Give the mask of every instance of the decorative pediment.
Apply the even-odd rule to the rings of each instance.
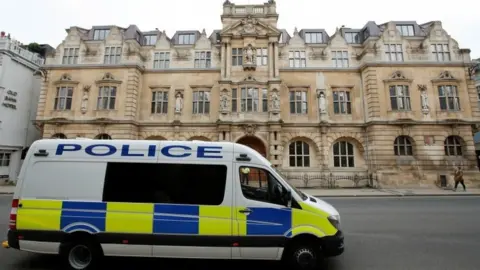
[[[341,34],[338,28],[337,27],[335,34],[331,37],[330,38],[328,42],[328,45],[333,48],[348,48],[349,46],[345,39]]]
[[[56,85],[62,84],[64,85],[66,84],[75,85],[80,83],[77,81],[72,80],[71,75],[67,73],[64,73],[58,80],[53,83]]]
[[[204,28],[200,37],[196,42],[195,45],[195,49],[199,50],[204,49],[210,50],[212,46],[211,40],[207,37],[205,29]]]
[[[105,73],[101,80],[97,80],[96,83],[99,84],[120,84],[123,82],[119,80],[116,80],[112,74],[108,72],[106,73]]]
[[[243,82],[257,82],[257,81],[252,75],[248,75],[248,76],[244,78]]]
[[[453,76],[450,71],[444,71],[440,73],[438,77],[432,80],[432,82],[456,82],[459,80]]]
[[[250,16],[237,22],[227,27],[221,31],[221,35],[229,35],[252,36],[258,36],[258,35],[262,36],[271,35],[275,36],[276,35],[280,36],[281,31]]]
[[[300,36],[298,29],[295,26],[294,32],[292,38],[288,41],[288,45],[292,47],[305,47],[306,44],[304,39]]]
[[[168,37],[164,29],[161,34],[159,36],[155,45],[155,48],[158,49],[162,50],[163,49],[170,49],[171,47],[171,42],[170,42]]]
[[[384,82],[393,82],[397,81],[402,82],[411,82],[412,80],[408,78],[404,75],[402,71],[396,70],[398,71],[393,72],[389,77],[389,78],[384,80]]]

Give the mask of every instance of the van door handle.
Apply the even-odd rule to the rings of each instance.
[[[247,208],[239,210],[240,213],[250,213],[254,211],[250,210],[252,209]]]

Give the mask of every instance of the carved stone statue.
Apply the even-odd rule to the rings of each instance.
[[[421,94],[422,110],[427,110],[429,109],[428,100],[428,96],[426,90],[421,90]]]
[[[181,93],[179,92],[178,91],[176,95],[175,98],[176,96],[175,105],[175,111],[176,113],[180,113],[182,111],[183,107],[183,98]]]
[[[319,97],[319,107],[320,113],[326,113],[326,100],[325,96],[323,92],[320,92]]]
[[[250,44],[245,51],[245,63],[248,64],[254,64],[254,58],[253,60],[254,54],[253,50]]]
[[[223,111],[227,111],[228,109],[228,98],[226,94],[224,94],[221,96],[220,105],[220,110]]]
[[[275,111],[279,111],[280,109],[280,101],[279,97],[275,91],[272,95],[272,110]]]
[[[86,113],[87,109],[88,101],[88,91],[84,91],[83,93],[81,107],[81,111],[84,113]]]

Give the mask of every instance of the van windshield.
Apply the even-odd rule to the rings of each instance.
[[[308,197],[306,194],[289,184],[288,181],[287,177],[280,171],[276,168],[272,166],[273,169],[281,176],[285,183],[289,187],[299,196],[300,196],[303,201],[304,201],[309,198]]]

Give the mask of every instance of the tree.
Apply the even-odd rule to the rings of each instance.
[[[41,47],[38,43],[34,42],[28,44],[27,49],[32,52],[37,53],[42,56],[44,56],[45,52],[44,48]]]

